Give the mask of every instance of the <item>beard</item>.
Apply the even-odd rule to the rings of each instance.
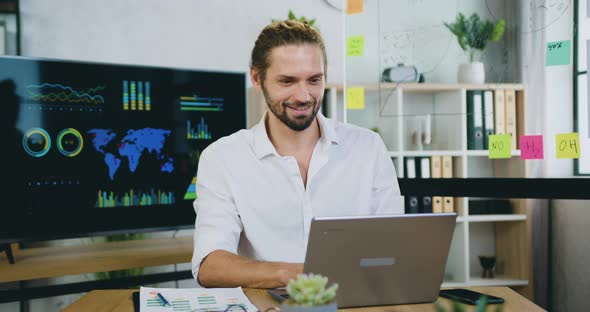
[[[263,85],[262,90],[269,109],[279,120],[289,128],[294,131],[300,132],[308,128],[315,119],[320,107],[319,103],[321,98],[313,98],[309,101],[305,102],[285,102],[275,101],[269,96],[265,87]],[[312,109],[311,114],[299,116],[291,117],[287,114],[288,107],[296,109],[303,108],[311,105]]]

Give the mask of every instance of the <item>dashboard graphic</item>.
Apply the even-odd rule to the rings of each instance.
[[[79,131],[72,128],[68,128],[63,130],[58,134],[57,139],[57,145],[59,152],[65,156],[70,157],[74,157],[80,154],[83,148],[83,138]]]
[[[191,96],[183,96],[179,97],[180,110],[185,111],[206,111],[219,112],[223,111],[224,107],[224,98],[202,97],[195,95]]]
[[[123,80],[123,110],[128,110],[151,111],[152,107],[150,91],[150,81],[131,81]]]
[[[23,140],[23,147],[26,153],[31,156],[36,157],[42,157],[46,155],[51,147],[51,139],[48,133],[44,129],[40,128],[31,128],[24,133]]]
[[[216,140],[246,127],[246,73],[89,62],[0,55],[0,81],[7,81],[6,97],[1,101],[6,107],[0,114],[6,119],[2,154],[10,169],[3,172],[5,184],[0,190],[4,203],[0,218],[0,244],[40,239],[58,239],[107,233],[194,226],[195,215],[192,201],[198,196],[195,184],[200,153]]]
[[[142,206],[165,205],[171,205],[175,203],[175,196],[173,192],[169,192],[151,189],[147,192],[135,191],[132,189],[120,195],[116,195],[113,191],[109,191],[98,190],[95,207],[100,208],[121,207]]]
[[[43,83],[41,84],[31,84],[26,86],[25,91],[25,97],[29,103],[35,103],[39,109],[62,111],[102,111],[105,100],[100,93],[107,88],[103,85],[85,89],[77,89],[63,84],[55,83]]]
[[[201,117],[199,124],[197,124],[196,128],[192,126],[191,122],[189,119],[187,122],[187,139],[192,140],[205,140],[212,139],[212,135],[208,125],[205,121],[204,117]]]
[[[114,142],[118,135],[113,129],[92,129],[88,131],[92,138],[92,143],[96,151],[104,155],[104,161],[108,168],[108,173],[111,180],[115,180],[115,175],[118,171],[125,158],[127,160],[129,171],[133,173],[135,172],[142,158],[152,154],[160,163],[160,171],[170,173],[174,171],[174,158],[166,156],[163,150],[166,141],[171,134],[171,130],[150,128],[136,129],[131,129],[127,131],[120,141]]]
[[[194,200],[197,198],[196,187],[197,177],[195,176],[192,180],[187,189],[185,193],[184,198],[186,200]]]

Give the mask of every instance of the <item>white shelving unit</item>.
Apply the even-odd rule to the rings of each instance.
[[[328,102],[328,116],[346,122],[369,128],[378,128],[393,160],[399,177],[404,177],[404,158],[411,157],[453,156],[453,177],[526,177],[526,167],[520,157],[520,150],[513,150],[511,159],[499,160],[489,160],[487,150],[467,150],[467,90],[478,90],[514,89],[520,102],[516,112],[522,114],[524,102],[524,87],[519,84],[484,84],[480,85],[454,84],[410,84],[379,84],[356,86],[365,88],[365,110],[347,110],[345,104],[343,86],[329,86],[326,95]],[[526,200],[512,200],[514,214],[506,215],[469,215],[469,200],[465,198],[455,198],[455,210],[458,216],[445,274],[444,287],[495,286],[507,286],[520,287],[529,285],[530,269],[530,244],[528,226],[528,211]],[[419,149],[412,142],[412,123],[426,115],[430,115],[432,136],[432,143]],[[482,278],[477,255],[497,255],[496,278]],[[520,134],[524,128],[522,123],[519,127]]]

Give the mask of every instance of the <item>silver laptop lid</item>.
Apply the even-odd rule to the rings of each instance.
[[[334,282],[340,284],[336,299],[339,307],[349,307],[429,302],[436,301],[442,281],[456,220],[456,213],[414,214],[344,217],[319,217],[312,220],[303,272],[321,274],[329,278],[330,283]]]

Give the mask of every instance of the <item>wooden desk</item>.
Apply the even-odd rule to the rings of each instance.
[[[106,312],[134,312],[133,305],[131,299],[131,295],[134,290],[96,290],[90,292],[80,299],[64,309],[63,312],[91,311]],[[503,312],[516,311],[545,311],[509,288],[505,287],[474,287],[469,289],[504,298]],[[374,312],[381,311],[392,312],[435,311],[434,304],[418,304],[414,305],[385,306],[360,308],[340,309],[344,311],[357,312]],[[262,311],[272,306],[276,306],[277,302],[267,294],[266,290],[256,289],[245,289],[246,294],[252,302]],[[450,301],[440,297],[438,300],[442,305],[449,307]],[[468,307],[467,311],[473,311],[473,306],[465,305]]]
[[[110,271],[190,262],[193,249],[193,239],[191,235],[186,237],[164,238],[92,244],[88,245],[66,246],[57,246],[43,247],[19,250],[14,254],[16,264],[10,264],[6,261],[0,261],[0,282],[10,282],[79,274]]]

